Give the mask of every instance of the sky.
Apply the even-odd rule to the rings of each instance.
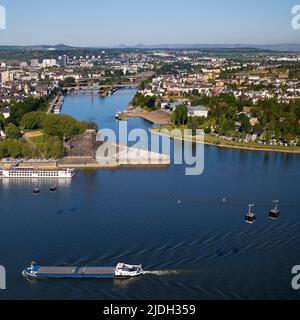
[[[81,46],[113,46],[123,44],[129,45],[142,44],[172,44],[176,43],[193,44],[275,44],[300,43],[300,30],[296,31],[291,28],[292,10],[293,5],[300,4],[300,0],[82,0],[21,0],[0,0],[0,4],[6,8],[6,30],[0,30],[0,45],[13,45],[62,44]]]

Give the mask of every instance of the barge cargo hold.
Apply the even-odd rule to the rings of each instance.
[[[46,267],[38,266],[33,262],[30,267],[23,271],[22,275],[26,278],[38,279],[49,278],[97,278],[101,279],[110,278],[130,278],[140,276],[144,273],[142,265],[131,265],[120,263],[115,267],[51,267]]]

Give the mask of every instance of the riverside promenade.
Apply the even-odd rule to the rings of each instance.
[[[26,159],[19,161],[18,168],[24,168],[29,167],[31,168],[48,170],[55,169],[63,169],[67,168],[82,169],[116,169],[122,167],[136,168],[140,167],[147,168],[167,166],[171,165],[171,160],[169,156],[140,149],[128,147],[123,145],[118,145],[110,142],[106,142],[103,147],[105,149],[97,150],[96,157],[88,156],[75,156],[65,157],[61,159],[52,159],[48,160],[44,159],[32,159],[26,160]],[[15,159],[10,161],[4,161],[0,162],[0,168],[9,169],[16,163]],[[103,155],[102,150],[108,150]]]

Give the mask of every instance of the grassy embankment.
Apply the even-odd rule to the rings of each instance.
[[[229,141],[216,137],[211,136],[205,134],[204,143],[208,145],[213,145],[219,147],[228,148],[243,149],[247,150],[268,151],[275,152],[296,153],[300,153],[300,147],[290,147],[292,146],[287,147],[267,145],[261,145],[254,142],[247,143],[234,141]],[[161,135],[166,135],[161,131],[164,129],[170,130],[170,131],[174,129],[174,126],[168,125],[170,126],[160,126],[152,128],[151,131]],[[181,127],[182,132],[187,127]],[[191,138],[196,141],[195,137]],[[174,135],[172,138],[176,138]]]

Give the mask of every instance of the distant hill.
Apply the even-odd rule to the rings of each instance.
[[[50,50],[48,49],[64,50],[68,50],[73,48],[73,47],[62,44],[58,44],[53,46],[49,45],[41,45],[33,46],[29,46],[29,48],[36,49],[43,49]]]
[[[242,44],[165,44],[149,45],[140,44],[131,46],[125,45],[120,45],[115,48],[129,48],[152,49],[244,49],[242,48],[249,49],[268,50],[279,51],[300,52],[300,44],[278,44],[264,45]]]
[[[77,49],[77,47],[68,46],[63,44],[59,44],[57,45],[52,46],[50,45],[38,45],[22,46],[18,46],[10,45],[0,46],[0,50],[52,50],[50,49],[59,50],[64,50]]]
[[[115,46],[96,46],[92,47],[70,46],[63,44],[59,44],[55,45],[37,45],[23,46],[5,45],[0,46],[0,50],[57,50],[61,51],[68,50],[75,50],[98,49],[102,48],[109,49],[220,49],[237,49],[270,50],[279,52],[300,52],[300,44],[274,44],[266,45],[244,44],[166,44],[148,45],[144,44],[130,45],[123,44]]]

